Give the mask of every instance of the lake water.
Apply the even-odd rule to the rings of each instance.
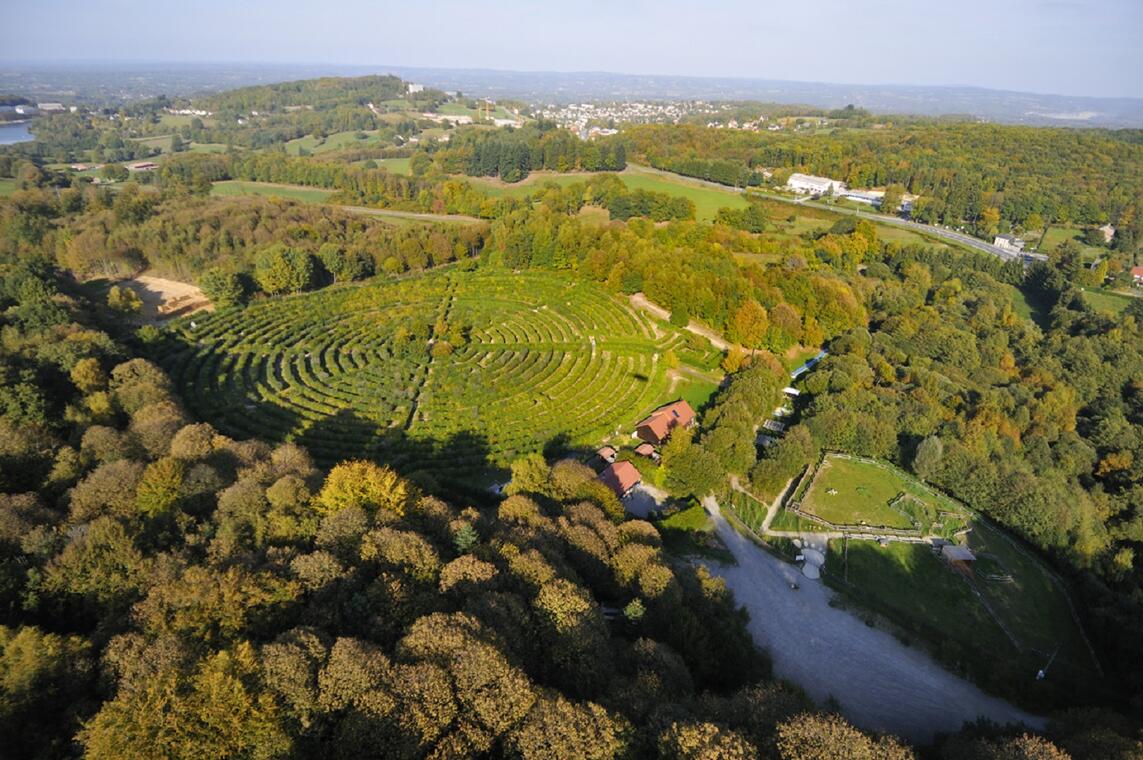
[[[14,123],[0,124],[0,145],[4,145],[30,141],[34,139],[33,135],[29,131],[30,122],[23,122],[19,123]]]

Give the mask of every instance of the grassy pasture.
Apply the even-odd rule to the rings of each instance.
[[[0,178],[0,196],[7,196],[16,192],[17,188],[17,184],[15,179],[4,178]]]
[[[626,431],[652,408],[674,398],[661,354],[684,341],[676,332],[657,339],[646,319],[600,288],[552,273],[481,270],[474,272],[440,271],[395,282],[378,279],[365,284],[331,287],[314,293],[262,301],[245,308],[175,324],[155,358],[169,370],[192,411],[232,436],[299,441],[325,464],[353,456],[370,456],[409,473],[426,472],[451,481],[477,482],[493,467],[549,445],[594,445],[617,429]],[[447,352],[437,344],[454,334],[428,341],[428,329],[439,318],[465,336]]]
[[[1082,294],[1086,302],[1097,310],[1118,314],[1125,310],[1132,302],[1132,296],[1124,295],[1102,289],[1085,289]]]
[[[346,131],[331,134],[320,140],[311,135],[306,136],[287,142],[285,146],[288,153],[292,155],[299,155],[302,148],[312,154],[318,154],[330,151],[369,146],[382,144],[377,131]],[[358,138],[359,134],[365,137]]]
[[[1039,247],[1040,251],[1046,253],[1053,251],[1065,242],[1071,241],[1080,249],[1084,260],[1089,261],[1101,255],[1106,255],[1106,249],[1096,246],[1089,246],[1083,241],[1084,229],[1077,227],[1057,225],[1052,225],[1047,230]],[[1029,242],[1034,245],[1036,241],[1033,236]]]
[[[871,541],[831,540],[826,564],[827,578],[848,597],[883,614],[909,632],[926,641],[937,657],[955,670],[964,672],[989,688],[1030,704],[1076,688],[1089,689],[1097,686],[1097,670],[1080,630],[1071,614],[1066,590],[1055,582],[1042,561],[1017,546],[1016,542],[981,520],[975,520],[967,541],[979,558],[967,578],[949,567],[928,545],[895,542],[883,547]],[[1037,683],[1032,677],[1056,653],[1047,681]]]
[[[268,197],[278,197],[308,203],[322,203],[334,192],[324,189],[293,185],[234,180],[214,182],[210,193],[215,196],[227,196],[258,195]]]
[[[230,146],[223,143],[205,143],[191,142],[188,151],[196,153],[226,153]]]
[[[411,167],[409,158],[390,158],[386,159],[379,159],[375,161],[378,166],[396,174],[411,175]]]
[[[964,509],[950,499],[925,487],[913,477],[893,466],[878,462],[830,454],[825,457],[803,492],[794,496],[800,498],[802,510],[836,525],[859,525],[906,530],[915,529],[925,533],[932,532],[950,537],[956,531],[964,527]]]
[[[696,205],[696,218],[700,221],[713,221],[719,208],[743,208],[747,206],[746,200],[738,193],[693,182],[684,178],[653,171],[638,166],[629,166],[617,175],[631,190],[639,189],[689,198]],[[495,179],[475,177],[465,177],[484,192],[497,197],[507,196],[520,198],[536,192],[545,184],[553,182],[562,186],[589,179],[596,173],[574,173],[532,172],[529,177],[519,183],[507,184]]]

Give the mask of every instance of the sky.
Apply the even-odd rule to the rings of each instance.
[[[1054,94],[1143,97],[1143,0],[635,0],[501,0],[405,0],[401,2],[349,0],[0,0],[0,58],[8,62],[89,61],[317,63],[499,69],[525,71],[578,71],[759,78],[855,84],[966,85]]]

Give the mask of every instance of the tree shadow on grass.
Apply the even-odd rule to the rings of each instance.
[[[322,467],[327,468],[347,459],[365,459],[389,466],[415,483],[425,491],[461,503],[483,503],[491,501],[495,495],[483,487],[493,471],[490,444],[484,435],[471,431],[460,431],[443,438],[410,436],[405,429],[383,426],[351,409],[344,409],[336,413],[314,421],[295,437],[296,442],[306,448]]]

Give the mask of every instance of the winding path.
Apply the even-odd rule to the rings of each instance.
[[[662,320],[669,320],[671,312],[665,308],[649,300],[641,291],[628,296],[630,303],[634,308],[643,310]],[[692,319],[684,329],[706,339],[717,349],[724,351],[729,348],[729,343],[713,330]]]
[[[984,716],[999,723],[1021,722],[1042,730],[1044,721],[998,698],[989,696],[971,683],[943,669],[927,653],[904,645],[888,632],[868,626],[856,616],[829,605],[834,593],[819,581],[807,579],[794,567],[768,554],[730,526],[712,496],[702,501],[713,520],[719,537],[735,557],[737,566],[709,565],[712,573],[724,578],[740,604],[750,613],[749,629],[756,643],[770,651],[776,675],[798,684],[815,700],[836,699],[845,715],[862,729],[892,733],[916,743],[930,743],[935,733],[957,731],[963,723]],[[799,583],[799,591],[790,590],[791,582]]]

